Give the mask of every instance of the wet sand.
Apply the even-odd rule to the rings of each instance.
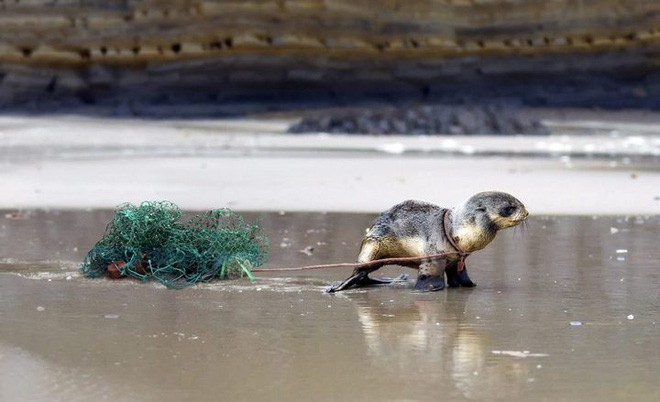
[[[282,274],[260,274],[255,282],[240,280],[212,283],[175,291],[150,283],[84,279],[76,273],[77,264],[101,233],[112,211],[9,211],[0,213],[0,400],[267,400],[582,400],[659,400],[660,361],[655,357],[660,346],[659,251],[660,217],[531,217],[527,231],[511,230],[501,233],[488,248],[470,257],[468,267],[477,289],[450,289],[435,293],[413,292],[414,270],[392,267],[383,270],[382,275],[411,274],[409,283],[327,295],[322,289],[350,273],[345,269]],[[249,213],[249,219],[259,216],[272,241],[269,268],[354,260],[361,236],[374,214],[296,213]],[[299,251],[309,246],[315,247],[310,256]]]

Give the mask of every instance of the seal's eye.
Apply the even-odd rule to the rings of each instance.
[[[504,217],[508,217],[512,215],[517,209],[516,207],[512,206],[508,206],[503,208],[500,210],[500,216]]]

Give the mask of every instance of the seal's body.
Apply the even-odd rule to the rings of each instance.
[[[500,192],[482,192],[471,197],[450,210],[426,202],[409,200],[396,205],[378,216],[362,241],[358,259],[359,263],[394,257],[420,257],[448,253],[446,257],[426,260],[421,262],[406,263],[407,267],[420,269],[415,288],[419,290],[442,290],[445,286],[444,274],[450,287],[464,286],[471,287],[476,286],[470,279],[464,266],[464,260],[470,253],[482,249],[493,240],[498,230],[518,225],[527,218],[528,213],[523,204],[513,196]],[[371,278],[367,275],[381,266],[365,268],[357,268],[348,279],[331,287],[329,292],[389,282]]]

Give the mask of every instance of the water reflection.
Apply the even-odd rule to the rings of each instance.
[[[488,331],[472,324],[465,316],[466,306],[472,294],[473,290],[453,290],[428,296],[413,291],[409,285],[408,289],[366,291],[358,293],[346,293],[345,297],[354,302],[362,329],[369,358],[375,371],[387,371],[393,374],[402,373],[413,374],[419,387],[443,388],[469,399],[480,400],[490,400],[516,396],[520,393],[527,382],[529,367],[518,360],[493,358]]]

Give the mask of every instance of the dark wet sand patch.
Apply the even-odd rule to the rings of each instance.
[[[522,112],[520,107],[506,104],[482,104],[476,103],[468,105],[456,105],[452,104],[405,107],[353,108],[339,110],[314,111],[306,113],[301,120],[289,127],[288,133],[324,133],[386,135],[511,135],[549,135],[550,131],[541,121],[539,117],[534,117]]]

